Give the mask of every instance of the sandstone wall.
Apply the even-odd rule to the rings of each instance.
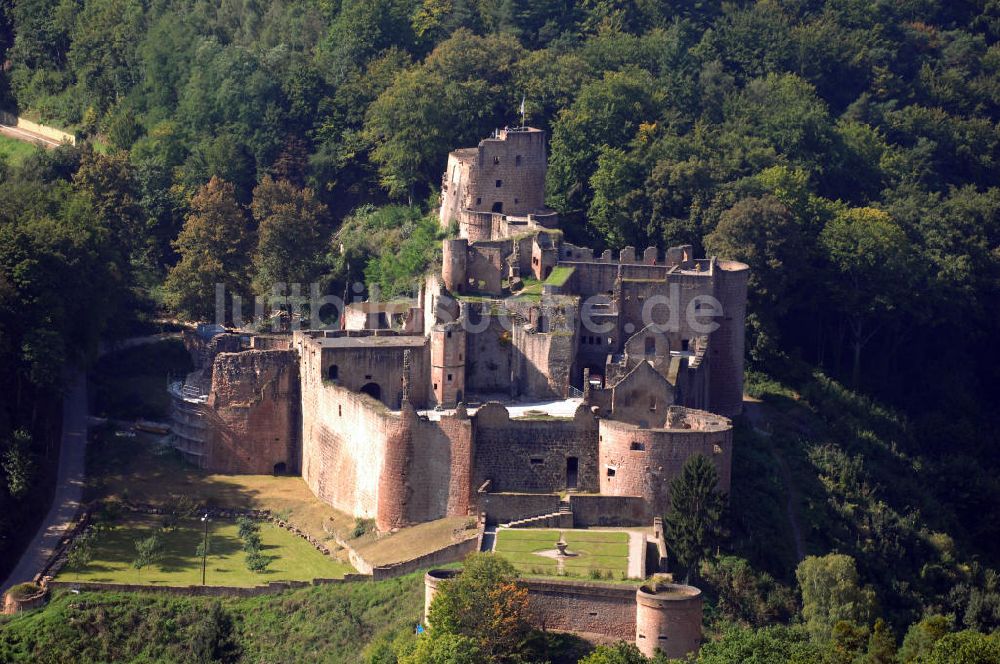
[[[295,472],[298,468],[298,423],[299,385],[295,352],[286,350],[249,350],[241,353],[218,353],[212,366],[212,386],[204,412],[208,418],[208,439],[204,467],[212,471],[226,473],[267,474],[274,472]]]
[[[472,425],[466,417],[445,417],[433,422],[421,417],[410,406],[404,406],[400,412],[392,412],[371,397],[319,379],[318,358],[310,353],[306,343],[302,357],[302,475],[314,494],[335,508],[358,517],[375,519],[379,529],[384,530],[443,517],[468,514],[471,503]]]
[[[487,307],[488,322],[477,311],[474,313],[470,304],[469,319],[472,327],[485,326],[484,330],[476,332],[471,331],[467,336],[466,384],[468,391],[482,393],[496,393],[509,394],[511,390],[512,372],[512,332],[505,328],[497,316],[490,315]]]
[[[561,500],[559,494],[531,493],[486,493],[479,496],[479,512],[486,512],[488,524],[507,523],[514,520],[533,517],[558,512]]]
[[[618,640],[633,642],[636,635],[636,593],[633,586],[553,580],[520,579],[528,589],[529,607],[533,615],[533,624],[540,628],[603,635]]]
[[[403,375],[403,355],[406,350],[411,351],[410,374],[410,401],[420,408],[428,403],[429,366],[426,359],[428,350],[426,343],[422,346],[390,346],[326,347],[321,350],[321,364],[309,370],[316,372],[321,380],[331,378],[331,367],[336,366],[336,383],[355,392],[370,384],[377,384],[381,402],[397,411],[401,404]],[[370,337],[374,342],[383,337]]]
[[[528,330],[522,325],[515,324],[513,328],[514,353],[513,358],[513,372],[520,394],[530,398],[546,399],[565,398],[570,384],[571,371],[574,365],[575,351],[573,332],[561,331],[545,333]]]
[[[700,453],[712,460],[718,470],[720,491],[729,492],[732,456],[732,427],[722,431],[710,431],[659,429],[645,429],[619,421],[602,419],[599,423],[600,437],[600,494],[615,496],[640,496],[646,501],[651,514],[664,514],[669,508],[669,484],[680,472],[688,458]]]
[[[613,526],[617,527],[636,526],[647,526],[651,519],[649,508],[644,498],[636,496],[609,496],[597,494],[570,494],[569,501],[573,516],[574,527],[592,527]]]
[[[386,446],[389,438],[400,435],[401,422],[399,417],[393,417],[385,406],[370,397],[321,380],[321,358],[307,351],[301,355],[302,432],[302,476],[313,492],[322,500],[337,509],[357,517],[376,518],[378,483],[384,462]]]
[[[506,409],[498,403],[490,403],[482,407],[473,418],[473,431],[475,440],[473,486],[479,488],[486,480],[491,480],[491,492],[533,492],[552,493],[567,489],[567,473],[571,458],[577,460],[577,487],[582,491],[596,491],[598,487],[597,474],[597,419],[582,405],[572,420],[547,419],[535,421],[522,419],[511,419]]]

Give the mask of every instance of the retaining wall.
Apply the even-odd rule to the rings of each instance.
[[[5,111],[0,111],[0,123],[40,135],[51,140],[59,142],[67,142],[72,145],[76,145],[76,139],[75,135],[58,129],[34,122]]]

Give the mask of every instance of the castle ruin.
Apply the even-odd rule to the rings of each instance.
[[[733,439],[730,418],[741,412],[747,265],[715,258],[695,259],[691,246],[596,253],[565,241],[555,212],[544,208],[545,132],[526,127],[499,131],[476,147],[451,152],[442,182],[440,224],[457,232],[444,242],[441,273],[426,277],[415,299],[388,303],[352,302],[342,312],[340,329],[297,331],[289,335],[240,335],[207,325],[186,336],[198,369],[172,388],[174,444],[196,465],[221,473],[300,473],[316,496],[341,512],[375,521],[382,532],[437,518],[485,512],[489,521],[502,523],[569,512],[576,526],[646,524],[669,507],[669,484],[690,456],[702,453],[717,465],[722,490],[729,490]]]

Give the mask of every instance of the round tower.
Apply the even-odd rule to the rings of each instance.
[[[432,395],[436,404],[446,407],[453,407],[460,402],[464,402],[465,378],[466,332],[459,321],[437,325],[432,328],[430,338]]]
[[[440,582],[455,578],[462,571],[459,569],[431,569],[425,575],[425,590],[424,621],[425,625],[430,625],[429,614],[430,608],[434,598],[437,595]]]
[[[670,659],[683,659],[688,653],[698,653],[702,638],[702,591],[692,586],[658,582],[654,581],[639,588],[636,593],[636,646],[646,657],[653,657],[659,649]]]
[[[447,289],[453,293],[462,293],[466,282],[468,239],[447,239],[443,241],[442,254],[442,279]]]
[[[715,295],[722,306],[722,316],[716,319],[720,327],[711,335],[709,345],[709,411],[732,417],[742,412],[747,286],[750,271],[747,265],[739,262],[719,260],[715,264]]]
[[[378,483],[375,520],[378,531],[385,532],[409,525],[408,506],[412,491],[409,481],[413,452],[412,429],[417,420],[416,412],[408,401],[404,401],[401,406],[399,419],[386,433],[383,450],[384,454]]]

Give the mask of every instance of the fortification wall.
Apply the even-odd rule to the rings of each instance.
[[[378,385],[377,392],[381,401],[390,408],[398,410],[401,404],[403,375],[403,355],[408,349],[411,353],[410,372],[410,401],[420,408],[429,402],[428,385],[430,378],[427,363],[428,344],[418,347],[381,346],[375,345],[381,337],[371,337],[372,346],[322,348],[320,366],[308,369],[317,373],[317,377],[328,380],[334,379],[337,384],[356,392],[371,384]]]
[[[636,636],[636,595],[634,587],[592,582],[528,579],[520,579],[528,590],[529,608],[532,614],[534,625],[540,628],[603,635],[616,640],[633,641]]]
[[[615,496],[640,496],[645,500],[651,514],[663,514],[670,508],[669,483],[679,475],[687,458],[700,453],[714,462],[719,475],[719,489],[728,493],[730,485],[732,454],[732,427],[728,426],[719,431],[706,431],[671,429],[646,429],[613,420],[602,419],[599,423],[600,494]]]
[[[433,422],[419,416],[409,405],[396,414],[371,397],[320,379],[320,355],[312,353],[308,343],[302,345],[302,474],[313,493],[335,508],[358,517],[375,519],[379,529],[386,530],[412,523],[468,513],[471,504],[472,426],[467,418],[456,416]]]
[[[298,469],[298,419],[299,385],[296,353],[286,350],[250,350],[237,353],[221,353],[216,356],[212,368],[212,381],[206,409],[209,430],[204,467],[215,472],[257,474],[269,474],[273,472],[292,472]]]
[[[488,524],[505,523],[515,520],[554,513],[559,510],[560,502],[560,496],[555,493],[486,493],[479,496],[479,512],[486,512]]]
[[[582,405],[572,420],[539,420],[511,419],[506,409],[498,403],[487,403],[472,417],[475,442],[473,486],[480,487],[486,480],[491,480],[491,492],[536,492],[551,493],[566,489],[573,462],[569,459],[576,459],[576,487],[583,491],[596,491],[598,486],[597,475],[597,419]]]
[[[512,332],[504,326],[498,316],[489,315],[487,326],[481,331],[471,332],[467,336],[466,386],[469,391],[484,393],[509,393],[511,389],[512,371]],[[478,311],[483,305],[470,304],[469,318],[471,326],[476,329],[483,325],[484,320]]]
[[[703,597],[700,590],[691,586],[666,584],[658,587],[648,585],[640,588],[636,594],[636,645],[645,656],[652,657],[661,649],[669,659],[680,659],[691,653],[698,653],[702,638]]]
[[[385,460],[386,449],[390,439],[402,435],[400,418],[392,415],[385,406],[366,395],[355,393],[343,387],[323,383],[307,372],[311,368],[304,362],[302,385],[302,476],[317,497],[339,510],[358,517],[373,518],[377,517],[379,480]]]
[[[463,416],[444,416],[438,422],[416,417],[411,426],[411,437],[414,442],[410,460],[406,521],[411,523],[427,521],[448,516],[459,516],[469,514],[473,503],[472,469],[473,459],[472,426],[471,420]]]
[[[529,398],[566,398],[575,356],[574,334],[562,331],[544,333],[526,329],[524,325],[514,324],[513,329],[513,340],[515,352],[513,358],[513,373],[520,393]]]
[[[651,516],[646,500],[639,496],[609,496],[597,494],[570,494],[569,501],[573,516],[574,527],[592,527],[613,526],[617,527],[636,526],[648,526]]]

